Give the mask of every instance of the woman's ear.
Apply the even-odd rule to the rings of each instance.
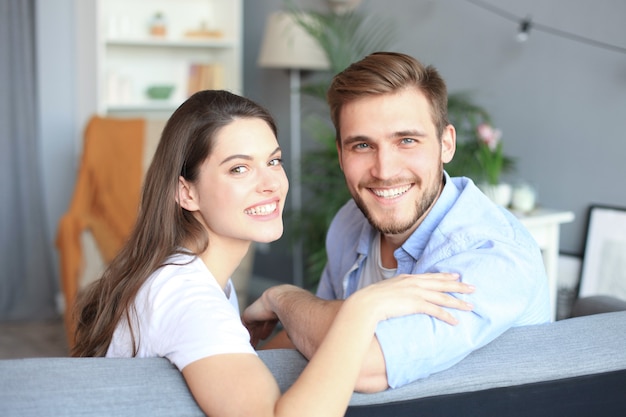
[[[191,184],[183,177],[179,175],[178,185],[178,189],[176,195],[176,200],[179,205],[183,208],[190,212],[197,211],[198,209],[197,199],[195,194],[195,190],[192,184]]]

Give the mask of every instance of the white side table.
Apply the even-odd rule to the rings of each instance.
[[[552,315],[552,319],[556,320],[557,287],[558,275],[559,241],[559,230],[560,224],[570,222],[574,220],[574,213],[569,211],[561,211],[549,209],[539,208],[527,214],[514,213],[535,239],[542,251],[543,258],[548,280],[550,293]]]

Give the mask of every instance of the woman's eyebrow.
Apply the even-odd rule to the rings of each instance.
[[[271,154],[270,152],[270,156],[274,155],[282,151],[281,150],[280,146],[279,145]]]
[[[219,164],[222,165],[234,159],[238,159],[251,160],[253,159],[252,156],[244,154],[234,154],[224,159],[224,160]],[[275,155],[275,154],[280,152],[281,150],[280,146],[270,153],[270,156]]]
[[[221,165],[222,165],[234,159],[241,159],[250,160],[254,159],[249,155],[241,154],[234,154],[224,159],[220,164]]]

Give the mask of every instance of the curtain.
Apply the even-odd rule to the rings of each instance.
[[[46,229],[40,148],[37,132],[35,40],[35,0],[0,0],[0,245],[0,320],[47,319],[58,315],[55,310],[55,296],[57,286],[53,269],[53,250],[51,240]]]

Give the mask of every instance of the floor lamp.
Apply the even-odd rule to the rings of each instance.
[[[290,197],[293,211],[296,215],[300,214],[302,206],[301,163],[301,112],[300,105],[301,71],[324,70],[330,68],[325,54],[318,44],[297,22],[292,14],[285,12],[275,12],[269,16],[266,25],[258,62],[259,66],[263,68],[284,69],[289,70],[290,82],[290,144],[291,166]],[[304,261],[302,241],[299,237],[294,243],[293,252],[293,284],[301,287],[304,285],[303,272]],[[306,15],[298,15],[298,18],[307,18]]]

